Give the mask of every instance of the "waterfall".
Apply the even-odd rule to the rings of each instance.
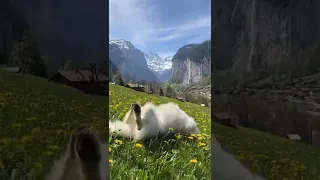
[[[188,85],[190,83],[191,75],[191,62],[189,58],[187,58],[188,64]]]

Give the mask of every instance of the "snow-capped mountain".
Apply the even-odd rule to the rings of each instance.
[[[142,51],[136,48],[130,41],[126,41],[126,40],[121,39],[119,40],[110,40],[109,43],[109,57],[115,66],[119,69],[124,80],[144,81],[151,82],[158,82],[159,80],[156,74],[149,68],[146,60]]]
[[[121,39],[119,40],[111,40],[110,39],[109,44],[115,44],[121,49],[126,49],[135,48],[131,42],[130,41],[126,41],[126,40]]]
[[[147,62],[149,68],[154,71],[160,74],[161,74],[172,67],[172,63],[171,61],[172,57],[167,57],[161,58],[158,54],[150,52],[148,53],[144,53],[145,58]]]

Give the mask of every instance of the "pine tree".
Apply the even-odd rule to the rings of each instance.
[[[14,45],[11,54],[9,61],[9,65],[12,66],[19,66],[22,72],[42,77],[47,77],[46,67],[45,66],[43,62],[43,60],[40,53],[38,49],[38,46],[32,34],[29,30],[25,30],[22,36],[22,39]]]
[[[114,82],[119,85],[124,86],[124,83],[122,79],[121,74],[119,71],[117,71],[113,78],[113,82]]]

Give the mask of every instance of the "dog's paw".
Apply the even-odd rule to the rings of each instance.
[[[100,162],[101,158],[100,145],[100,143],[98,139],[93,132],[86,128],[84,128],[76,132],[77,139],[76,150],[78,154],[81,161],[86,162]]]
[[[132,105],[132,110],[136,113],[141,113],[141,107],[139,103],[133,102],[135,103],[132,103],[131,107]]]

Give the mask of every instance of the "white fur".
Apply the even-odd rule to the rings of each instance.
[[[141,107],[141,116],[143,125],[141,130],[137,130],[137,126],[135,120],[135,115],[129,110],[126,114],[122,121],[117,121],[109,122],[109,126],[110,132],[116,132],[120,135],[126,137],[133,138],[137,140],[142,140],[152,138],[160,134],[164,134],[169,132],[169,128],[172,128],[174,134],[179,132],[192,134],[192,133],[196,134],[200,133],[200,132],[193,118],[189,116],[175,104],[173,103],[162,104],[157,106],[149,102]]]
[[[72,151],[70,147],[71,141],[71,136],[70,136],[66,151],[65,152],[60,158],[55,161],[53,167],[52,167],[50,172],[46,175],[45,180],[89,180],[83,175],[82,165],[81,161],[80,161],[77,153],[75,153],[75,158],[71,158],[71,151]],[[101,161],[100,162],[100,176],[99,180],[107,180],[108,178],[108,168],[109,164],[108,159],[109,159],[108,154],[108,144],[106,143],[100,142]]]

